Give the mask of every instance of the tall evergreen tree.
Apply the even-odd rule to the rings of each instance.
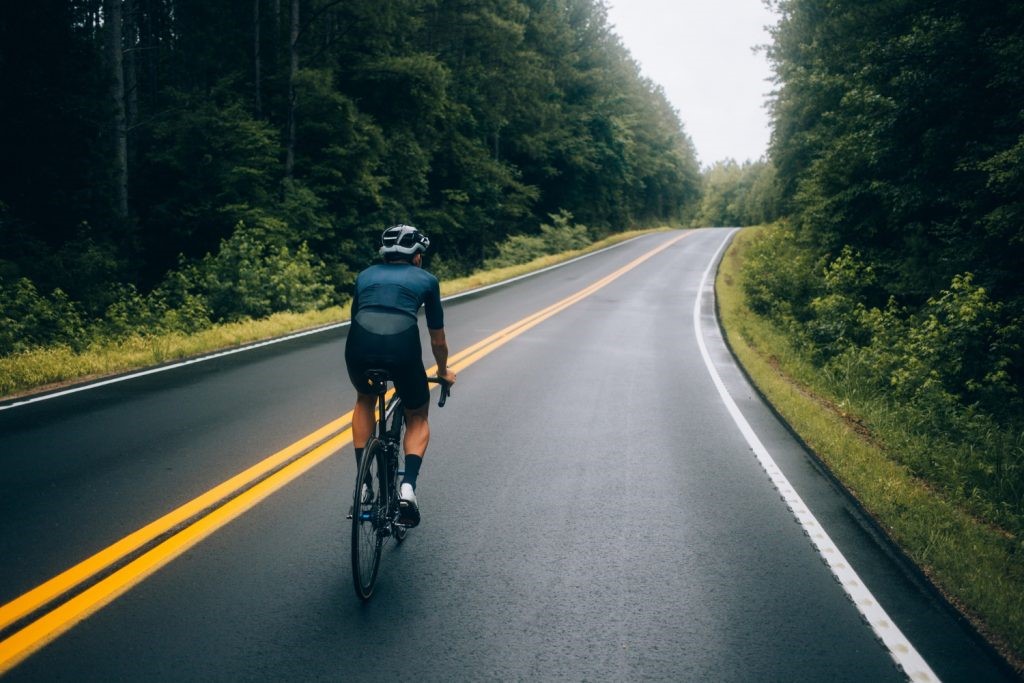
[[[203,0],[43,0],[5,5],[0,12],[0,86],[6,97],[0,112],[0,133],[13,173],[0,189],[0,278],[28,275],[45,293],[59,286],[98,316],[128,287],[161,292],[169,270],[175,283],[230,241],[235,232],[293,254],[304,244],[323,262],[338,290],[373,254],[372,239],[388,222],[417,222],[430,232],[453,272],[479,266],[509,234],[536,233],[548,216],[565,211],[599,232],[685,218],[694,209],[700,186],[694,149],[661,90],[644,79],[608,24],[604,6],[596,0],[258,0],[247,3],[210,3]]]

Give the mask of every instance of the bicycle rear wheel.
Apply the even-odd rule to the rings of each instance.
[[[397,506],[399,486],[401,478],[398,474],[402,461],[401,457],[397,457],[396,462],[395,471],[392,480],[393,492],[395,504]],[[394,537],[399,544],[404,540],[408,531],[407,527],[397,524],[394,527]]]
[[[357,595],[363,600],[368,600],[372,594],[379,567],[383,538],[383,530],[388,526],[387,511],[387,486],[384,447],[378,439],[371,438],[364,449],[356,480],[352,510],[351,558],[354,586]],[[363,486],[365,482],[367,488],[364,493]]]
[[[402,435],[404,422],[404,414],[401,403],[399,401],[393,408],[392,422],[388,430],[388,440],[392,447],[393,455],[395,459],[394,467],[391,473],[394,500],[397,505],[401,477],[398,473],[403,467],[404,459],[401,454]],[[394,525],[394,536],[397,542],[401,543],[405,539],[408,529],[400,525]]]

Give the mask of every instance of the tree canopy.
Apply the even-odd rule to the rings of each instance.
[[[0,139],[8,172],[0,189],[0,298],[9,302],[31,290],[51,306],[77,306],[84,319],[102,318],[129,288],[172,309],[188,296],[198,297],[215,320],[247,313],[211,303],[213,273],[230,279],[221,250],[239,248],[260,266],[297,259],[309,278],[322,278],[339,301],[357,271],[372,258],[375,238],[388,223],[411,222],[427,231],[450,272],[464,272],[497,255],[499,243],[512,234],[535,235],[547,217],[567,212],[596,235],[639,225],[684,220],[694,212],[701,179],[692,143],[661,89],[646,79],[609,25],[599,0],[284,0],[214,3],[203,0],[43,0],[6,4],[0,12]],[[300,297],[303,306],[324,298]]]
[[[740,164],[730,158],[713,164],[703,171],[702,199],[693,222],[697,226],[748,226],[769,223],[779,218],[778,190],[776,186],[774,165],[764,159],[754,162],[748,161]]]
[[[861,411],[869,426],[883,426],[893,457],[979,515],[1018,534],[1024,527],[1024,394],[1024,129],[1024,4],[1010,1],[928,0],[779,0],[780,17],[769,52],[776,76],[770,156],[786,222],[764,234],[748,256],[745,290],[752,309],[776,322],[833,388],[844,410]]]
[[[780,84],[774,103],[775,128],[770,150],[787,209],[799,234],[823,253],[837,254],[844,244],[861,253],[875,268],[881,294],[919,305],[962,272],[973,272],[977,283],[1024,315],[1024,291],[1019,267],[1024,261],[1024,79],[1019,65],[1024,57],[1024,4],[1010,1],[887,0],[882,2],[783,0],[777,4],[782,17],[769,52]]]

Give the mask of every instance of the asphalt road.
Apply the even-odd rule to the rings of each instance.
[[[346,519],[355,466],[349,445],[180,555],[10,670],[5,681],[307,680],[896,681],[907,679],[829,566],[776,487],[715,386],[695,331],[738,412],[887,616],[939,680],[1011,680],[1008,673],[881,537],[760,401],[733,363],[715,326],[712,291],[699,287],[729,231],[705,229],[686,236],[568,307],[519,333],[463,369],[448,406],[431,414],[433,436],[417,489],[424,520],[402,545],[386,547],[376,594],[367,605],[357,600],[351,586]],[[0,412],[0,605],[10,601],[350,410],[354,395],[344,376],[341,329]],[[586,288],[679,234],[662,232],[505,286],[447,302],[448,339],[454,352]],[[42,609],[0,631],[1,642],[47,611]]]

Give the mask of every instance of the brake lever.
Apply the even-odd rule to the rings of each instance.
[[[441,388],[440,395],[438,403],[438,407],[443,407],[451,393],[451,384],[439,377],[430,377],[427,381],[438,383]]]

